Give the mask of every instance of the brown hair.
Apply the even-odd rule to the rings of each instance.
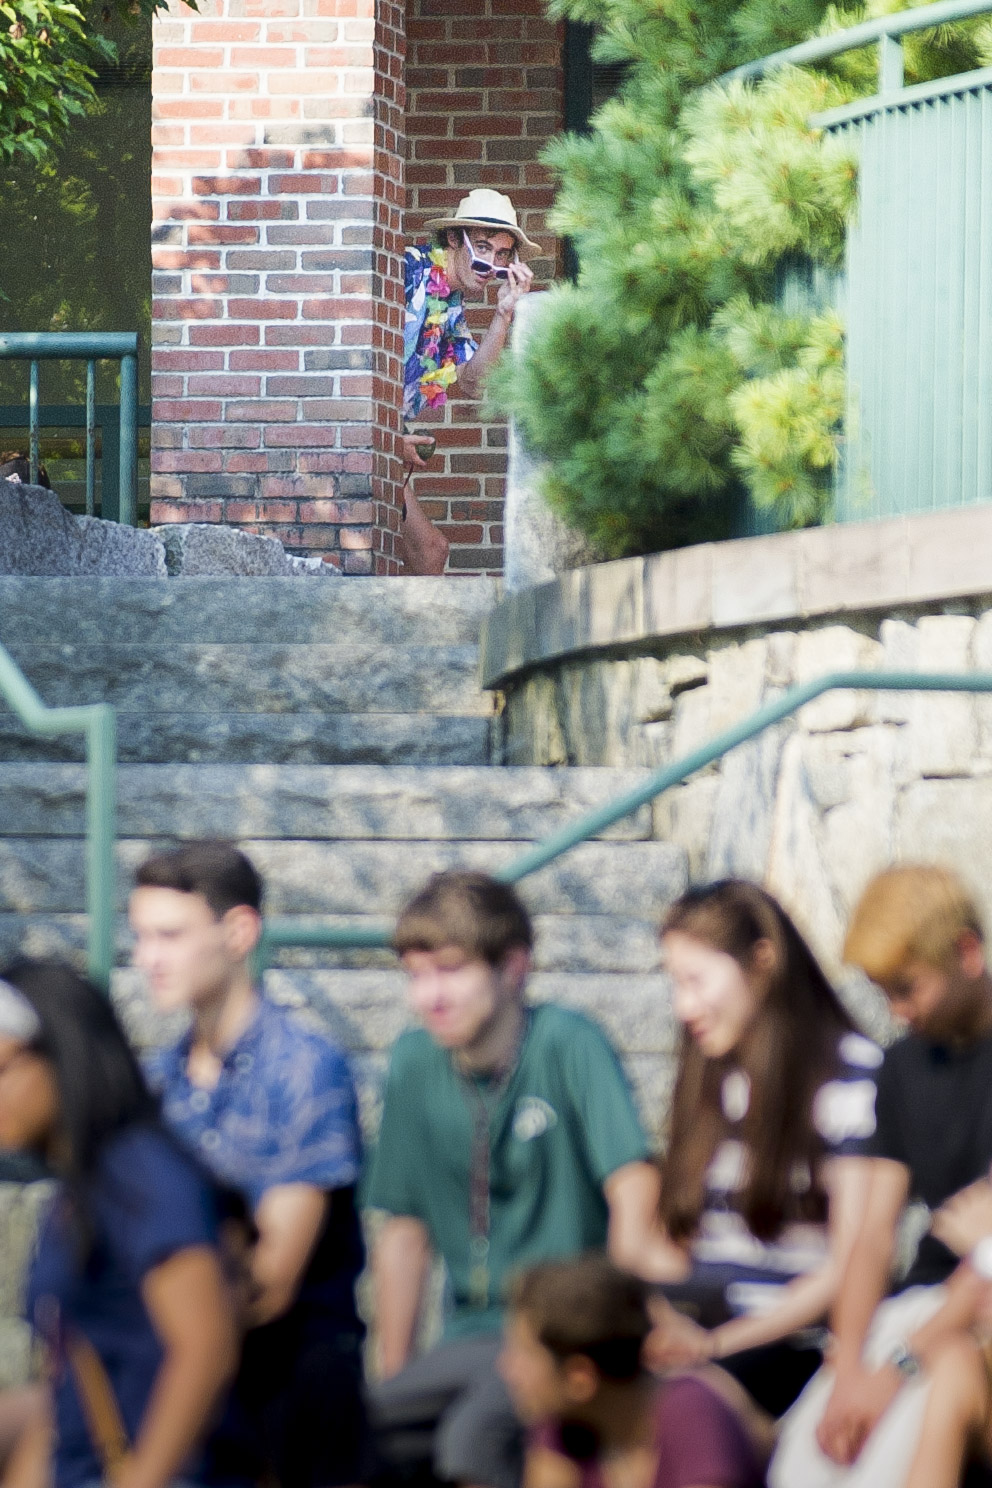
[[[885,870],[869,881],[853,913],[844,947],[844,960],[861,968],[875,981],[885,981],[904,969],[915,960],[940,971],[952,967],[962,933],[969,931],[984,939],[981,919],[974,898],[953,871],[936,865],[904,865]]]
[[[449,870],[434,875],[420,892],[411,899],[400,914],[393,939],[394,948],[399,956],[414,950],[435,952],[451,945],[493,966],[498,965],[511,948],[522,946],[530,949],[533,944],[533,929],[527,910],[512,887],[481,872],[468,870]]]
[[[245,906],[261,911],[263,888],[261,877],[246,856],[231,843],[220,841],[196,841],[154,854],[140,865],[135,876],[136,886],[164,888],[203,897],[219,919],[235,906]]]
[[[765,1240],[774,1237],[788,1219],[824,1219],[827,1199],[816,1177],[824,1147],[812,1121],[812,1104],[817,1089],[836,1067],[838,1038],[854,1026],[804,939],[777,900],[755,884],[728,879],[688,891],[669,910],[662,923],[661,935],[679,931],[733,957],[745,973],[764,982],[758,1012],[742,1043],[728,1059],[708,1059],[684,1030],[673,1100],[669,1148],[663,1169],[661,1215],[672,1238],[685,1239],[695,1232],[704,1205],[706,1173],[717,1146],[729,1132],[720,1097],[728,1063],[745,1071],[751,1084],[750,1104],[739,1131],[749,1155],[749,1170],[740,1199],[741,1212],[752,1233]],[[770,943],[773,953],[771,971],[761,975],[755,966],[754,951],[759,940]],[[808,1168],[813,1182],[805,1193],[794,1193],[793,1176],[798,1164]]]
[[[602,1253],[592,1252],[573,1259],[549,1261],[532,1267],[517,1278],[510,1289],[510,1308],[529,1322],[541,1344],[560,1360],[579,1354],[589,1358],[606,1378],[630,1381],[640,1373],[643,1344],[651,1328],[647,1307],[647,1286],[639,1279],[618,1269]]]

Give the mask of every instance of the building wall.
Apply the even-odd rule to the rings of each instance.
[[[403,12],[397,5],[369,0],[202,0],[197,12],[175,1],[155,25],[153,81],[153,384],[152,521],[221,521],[279,537],[291,551],[322,553],[351,573],[396,568],[392,547],[399,502],[399,371],[402,357],[401,240],[403,141]]]
[[[226,522],[278,537],[294,552],[321,553],[349,572],[396,572],[401,477],[402,247],[432,215],[451,210],[472,186],[489,185],[512,195],[524,229],[547,250],[533,265],[540,286],[553,278],[558,245],[544,227],[554,188],[537,156],[563,119],[562,28],[545,17],[541,0],[410,0],[406,10],[389,0],[203,0],[197,12],[175,0],[155,24],[153,103],[152,521]],[[507,430],[456,391],[437,423],[439,455],[415,486],[426,510],[450,537],[452,572],[500,572]],[[469,323],[481,335],[492,305],[472,308]]]
[[[557,244],[546,228],[546,214],[554,196],[549,174],[537,160],[548,139],[563,126],[562,27],[548,20],[541,0],[409,0],[407,19],[407,199],[406,236],[411,242],[421,237],[424,220],[453,210],[460,198],[475,186],[493,187],[511,196],[525,231],[546,250],[533,264],[539,285],[547,285],[556,270]],[[438,436],[438,452],[429,469],[413,483],[425,512],[439,524],[451,542],[450,572],[501,572],[507,435],[504,422],[484,417],[480,406],[461,395],[456,387],[444,412],[417,422]],[[492,305],[469,310],[469,323],[477,337],[487,324]]]

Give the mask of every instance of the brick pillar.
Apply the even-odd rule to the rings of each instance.
[[[559,245],[546,228],[546,213],[555,196],[550,176],[538,159],[541,151],[563,122],[563,27],[549,20],[542,0],[410,0],[407,24],[408,239],[416,241],[425,220],[450,211],[473,186],[490,186],[511,196],[525,231],[547,251],[532,263],[539,287],[554,276]],[[483,419],[481,406],[465,398],[456,386],[444,413],[435,416],[438,453],[430,468],[413,483],[423,508],[450,538],[449,572],[500,572],[502,565],[502,525],[506,464],[506,427],[502,422]],[[468,322],[478,337],[488,323],[496,291],[489,290],[488,308],[469,307]],[[418,422],[424,426],[435,421],[423,416]]]
[[[291,551],[324,554],[350,572],[391,569],[401,465],[397,450],[402,355],[399,204],[402,188],[403,14],[387,2],[376,20],[373,0],[203,0],[196,13],[175,0],[156,23],[153,74],[153,521],[222,521],[279,537]]]

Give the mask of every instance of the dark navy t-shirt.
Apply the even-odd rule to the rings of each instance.
[[[136,1438],[163,1352],[141,1296],[141,1285],[146,1274],[181,1250],[216,1242],[218,1221],[214,1194],[208,1180],[165,1132],[151,1124],[122,1129],[105,1143],[85,1194],[89,1235],[83,1238],[67,1194],[58,1192],[43,1226],[28,1286],[28,1317],[55,1354],[56,1488],[73,1488],[102,1478],[102,1470],[83,1417],[72,1374],[65,1361],[64,1343],[69,1331],[81,1332],[96,1350],[108,1375],[130,1440]]]
[[[986,1036],[959,1048],[934,1044],[912,1033],[890,1046],[878,1076],[877,1129],[868,1145],[869,1155],[901,1163],[910,1173],[910,1199],[921,1200],[933,1212],[953,1194],[988,1174],[992,1158],[992,1036]],[[958,1262],[956,1257],[933,1235],[923,1236],[916,1258],[901,1287],[936,1284],[945,1281]]]

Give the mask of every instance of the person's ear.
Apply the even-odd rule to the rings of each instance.
[[[973,929],[965,929],[959,936],[957,946],[959,964],[964,975],[971,980],[976,980],[986,972],[986,962],[984,944],[980,936]]]
[[[262,918],[258,911],[247,905],[236,905],[227,911],[222,920],[225,930],[228,951],[232,959],[238,961],[247,960],[257,946],[262,931]]]
[[[764,978],[771,976],[774,971],[776,963],[776,952],[771,940],[763,936],[754,943],[751,953],[751,963],[753,971],[758,975]]]
[[[531,950],[523,945],[510,947],[504,954],[499,963],[498,967],[500,978],[504,985],[517,992],[522,989],[531,968]]]
[[[566,1392],[571,1402],[577,1405],[587,1405],[597,1395],[600,1385],[600,1375],[592,1361],[584,1355],[578,1354],[566,1358],[561,1367]]]

